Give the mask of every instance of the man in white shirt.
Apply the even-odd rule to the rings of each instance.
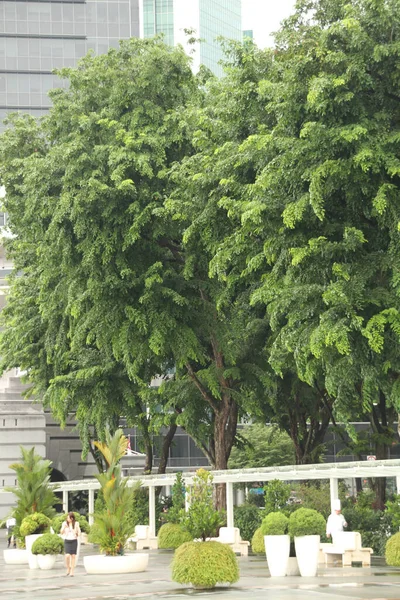
[[[333,509],[331,515],[328,517],[326,529],[326,534],[328,538],[334,537],[336,533],[342,532],[347,527],[347,523],[344,517],[341,513],[341,505],[340,500],[335,500],[333,504]]]
[[[6,524],[7,531],[8,547],[10,547],[12,540],[13,542],[14,549],[16,546],[16,541],[14,536],[13,535],[13,531],[16,524],[16,519],[13,517],[11,517],[7,519]]]

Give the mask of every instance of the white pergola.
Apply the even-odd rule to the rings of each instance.
[[[395,477],[397,492],[400,493],[400,459],[358,462],[324,463],[307,465],[235,470],[212,471],[214,484],[226,483],[227,513],[227,527],[234,527],[233,500],[233,483],[267,482],[275,479],[285,481],[324,480],[330,480],[330,490],[331,506],[338,497],[338,479],[346,479],[375,477]],[[170,473],[163,475],[129,476],[129,485],[133,485],[139,481],[143,487],[149,487],[149,523],[151,535],[155,535],[156,531],[155,494],[156,487],[172,486],[175,481],[175,473]],[[63,507],[66,512],[68,508],[68,492],[88,491],[89,505],[89,522],[93,522],[94,502],[94,491],[100,489],[99,483],[95,478],[90,480],[68,481],[54,484],[63,494]],[[185,487],[189,488],[192,483],[196,472],[185,472],[183,476]]]

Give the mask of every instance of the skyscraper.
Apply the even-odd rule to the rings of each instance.
[[[166,42],[172,45],[180,43],[187,48],[187,36],[184,30],[195,30],[193,37],[199,38],[202,42],[194,44],[193,51],[194,68],[196,71],[201,63],[218,75],[222,75],[222,68],[218,63],[223,57],[223,50],[218,40],[220,36],[238,41],[242,41],[241,12],[241,0],[140,0],[140,37],[151,37],[159,33],[164,33]]]
[[[0,122],[8,112],[17,111],[28,112],[36,116],[45,113],[50,104],[47,92],[54,87],[60,87],[60,81],[51,71],[57,68],[75,66],[78,60],[92,50],[97,54],[105,53],[111,47],[117,47],[120,39],[139,37],[139,0],[5,0],[0,2]]]

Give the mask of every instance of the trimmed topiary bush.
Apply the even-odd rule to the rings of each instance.
[[[386,544],[385,557],[387,565],[392,566],[400,566],[400,532],[390,537]]]
[[[55,533],[59,533],[61,529],[62,523],[67,520],[68,513],[63,514],[57,514],[55,518],[52,521],[51,525]],[[81,531],[88,534],[90,533],[90,526],[87,521],[85,516],[81,515],[77,512],[74,512],[75,519],[79,524]]]
[[[175,549],[182,545],[183,543],[187,542],[192,541],[191,535],[186,531],[178,524],[170,522],[163,525],[160,529],[158,533],[158,549]]]
[[[264,554],[265,552],[264,538],[264,534],[263,534],[260,526],[255,532],[252,538],[251,543],[251,547],[254,554]]]
[[[323,516],[314,509],[301,508],[290,514],[288,531],[291,538],[309,535],[324,535],[326,528],[326,522]]]
[[[50,555],[61,554],[64,552],[64,544],[62,539],[56,534],[47,533],[42,536],[35,541],[32,546],[32,554]]]
[[[207,542],[187,542],[180,546],[175,552],[172,567],[172,580],[182,584],[192,584],[193,586],[209,588],[214,586],[219,583],[233,583],[239,580],[239,570],[237,561],[234,551],[228,546],[217,542],[209,541]]]
[[[263,535],[283,535],[287,534],[288,529],[289,519],[283,514],[279,512],[272,512],[267,515],[263,520],[261,526],[261,531]]]
[[[34,513],[29,515],[23,519],[20,528],[20,535],[23,537],[34,534],[40,534],[44,533],[48,531],[50,527],[51,521],[48,517],[41,513]]]

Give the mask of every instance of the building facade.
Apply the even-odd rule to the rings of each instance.
[[[2,0],[0,4],[0,122],[8,113],[16,111],[27,112],[39,117],[46,112],[50,105],[48,91],[61,86],[63,82],[51,71],[65,67],[72,67],[91,50],[96,54],[106,53],[110,47],[118,47],[119,40],[139,36],[139,0]]]
[[[157,34],[164,34],[166,42],[172,45],[180,44],[193,56],[193,67],[196,72],[202,63],[217,75],[222,75],[222,68],[219,63],[223,58],[224,54],[219,38],[221,37],[238,41],[242,40],[241,0],[140,0],[140,37],[152,37]],[[188,43],[188,38],[195,38],[200,41]],[[193,32],[188,36],[187,31]]]

